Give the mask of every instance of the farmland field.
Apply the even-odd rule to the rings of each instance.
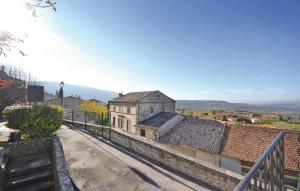
[[[261,124],[258,126],[269,127],[284,128],[290,129],[294,129],[300,131],[300,125],[299,123],[295,123],[279,122],[274,122],[271,124]]]

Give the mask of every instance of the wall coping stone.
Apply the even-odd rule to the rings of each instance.
[[[60,191],[74,191],[74,187],[73,186],[70,178],[69,173],[66,166],[65,161],[63,149],[59,138],[59,137],[54,136],[52,140],[53,148],[52,153],[53,161],[53,165],[54,175],[56,184],[56,189]]]

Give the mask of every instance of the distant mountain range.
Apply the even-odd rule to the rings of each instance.
[[[253,105],[241,103],[232,103],[224,101],[210,100],[177,100],[176,105],[177,108],[195,109],[220,110],[228,109],[238,111],[242,111],[265,112],[300,112],[300,101],[283,102],[279,102],[266,104],[261,104]],[[106,103],[110,100],[118,96],[117,92],[110,91],[93,88],[85,86],[73,85],[69,84],[65,84],[64,89],[64,96],[76,95],[81,97],[81,98],[86,100],[89,99],[97,99],[101,101]],[[55,93],[59,88],[59,82],[41,82],[45,87],[45,91],[49,93],[55,94]]]
[[[196,109],[205,109],[212,110],[210,109],[221,110],[228,109],[238,111],[243,111],[262,112],[300,112],[300,101],[286,102],[267,104],[252,105],[248,104],[240,103],[232,103],[224,101],[210,100],[177,100],[176,105],[177,108]]]
[[[72,95],[75,96],[75,95],[79,96],[83,99],[85,100],[90,99],[96,99],[106,103],[108,102],[108,100],[112,99],[118,96],[118,93],[116,92],[98,89],[85,86],[73,85],[69,84],[65,84],[64,89],[64,96],[68,96]],[[46,92],[54,94],[59,90],[59,82],[51,82],[43,81],[45,82],[40,82],[44,85],[45,89]]]

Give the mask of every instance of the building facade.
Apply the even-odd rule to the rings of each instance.
[[[146,135],[146,129],[138,129],[136,126],[138,123],[161,112],[175,112],[175,101],[159,91],[145,91],[143,92],[135,92],[129,93],[124,95],[120,94],[119,97],[113,99],[108,102],[110,115],[110,125],[113,127],[119,128],[125,131],[130,133],[139,135],[144,136]]]
[[[64,97],[62,103],[64,108],[67,109],[78,110],[80,109],[80,105],[85,101],[81,99],[82,98],[71,96],[66,96],[68,97]],[[60,99],[56,97],[55,99],[45,100],[44,103],[48,105],[60,105],[61,103],[60,104]]]

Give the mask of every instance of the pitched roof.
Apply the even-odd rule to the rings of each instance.
[[[138,125],[144,125],[153,127],[158,128],[160,127],[177,115],[176,113],[168,112],[160,112],[151,117],[144,120],[137,124]]]
[[[124,95],[120,97],[117,97],[109,101],[110,102],[135,102],[142,98],[151,94],[157,91],[142,91],[140,92],[132,92]]]
[[[10,76],[3,70],[5,69],[0,69],[0,79],[2,80],[6,80],[10,81],[13,80],[17,80],[21,81],[21,80]]]
[[[252,126],[234,126],[229,127],[225,132],[226,139],[224,142],[224,146],[221,155],[248,162],[255,163],[271,143],[278,133],[279,133],[280,129],[267,128]],[[296,164],[300,161],[300,157],[297,153],[297,150],[300,149],[300,142],[299,144],[298,139],[300,132],[294,131],[289,131],[285,130],[284,133],[285,170],[286,169],[294,171],[299,171]]]
[[[180,122],[173,128],[160,138],[159,141],[166,144],[172,144],[189,146],[189,147],[211,153],[219,153],[220,148],[225,128],[225,126],[217,121],[209,120],[198,119],[190,117],[186,117],[185,119]]]

